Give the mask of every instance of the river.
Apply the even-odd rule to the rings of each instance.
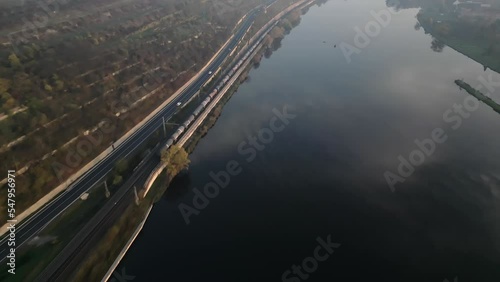
[[[221,117],[192,153],[189,173],[176,179],[153,209],[144,228],[118,268],[138,281],[428,281],[500,281],[500,133],[500,115],[484,104],[475,105],[466,92],[459,89],[453,80],[462,79],[474,86],[491,75],[498,82],[500,76],[447,46],[441,52],[431,49],[432,37],[415,28],[417,9],[405,9],[392,14],[389,23],[347,60],[345,54],[346,43],[355,46],[356,26],[363,29],[375,18],[370,12],[388,11],[385,1],[377,0],[328,1],[320,7],[313,6],[270,57],[263,60],[225,106]],[[212,198],[201,200],[195,194],[212,181],[211,173],[229,175],[228,185],[218,191],[211,185]],[[183,216],[180,206],[195,213]],[[499,90],[492,95],[499,102]]]

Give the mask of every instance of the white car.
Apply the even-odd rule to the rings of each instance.
[[[211,75],[212,73],[212,71],[209,71],[208,74]]]
[[[183,103],[179,102],[178,101],[177,106],[179,106]]]

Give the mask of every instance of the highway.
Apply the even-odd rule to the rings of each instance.
[[[247,29],[251,26],[258,11],[254,9],[244,21],[229,43],[218,55],[212,62],[203,74],[201,75],[182,92],[166,106],[162,109],[134,133],[118,146],[107,156],[88,171],[71,185],[68,189],[42,208],[36,213],[29,217],[16,227],[16,247],[18,248],[38,233],[48,224],[79,198],[81,194],[103,181],[107,174],[113,169],[116,162],[136,152],[137,148],[158,129],[162,126],[162,119],[169,120],[178,109],[177,103],[185,104],[199,91],[200,87],[208,81],[212,75],[208,73],[218,69],[222,64],[224,60],[231,52],[235,48]],[[5,236],[0,243],[0,261],[6,258],[8,245]]]

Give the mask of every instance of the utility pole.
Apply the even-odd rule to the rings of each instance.
[[[164,138],[168,137],[167,136],[166,130],[166,126],[165,117],[162,117],[162,121],[164,134]]]
[[[139,199],[136,186],[134,186],[135,201],[135,202],[138,207],[139,203]]]
[[[106,198],[109,198],[110,196],[110,192],[107,185],[107,181],[106,179],[104,183],[105,187],[105,194]]]

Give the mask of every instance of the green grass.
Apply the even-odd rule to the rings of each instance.
[[[92,252],[87,255],[85,260],[79,265],[78,270],[72,281],[99,281],[106,273],[136,229],[139,224],[143,219],[148,207],[144,202],[139,206],[132,204],[127,208],[123,214],[118,220],[106,233],[102,238],[93,248]]]
[[[16,254],[16,269],[15,276],[7,272],[8,268],[4,265],[1,266],[0,271],[0,281],[34,281],[37,274],[41,272],[44,268],[50,261],[53,258],[59,253],[64,246],[61,243],[58,242],[54,243],[48,243],[42,246],[35,248],[33,248],[28,251],[22,251]]]

